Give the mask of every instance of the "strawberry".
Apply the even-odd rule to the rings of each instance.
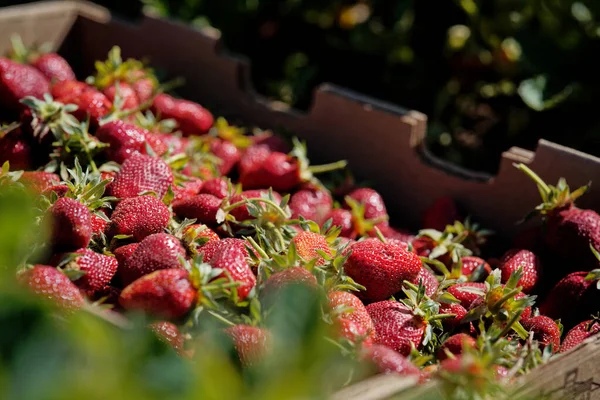
[[[114,103],[117,94],[117,90],[120,97],[123,102],[122,109],[125,110],[130,110],[135,109],[139,106],[139,102],[137,94],[133,87],[129,84],[125,82],[118,82],[118,91],[117,88],[117,83],[112,84],[103,89],[103,93],[108,99],[110,101]]]
[[[448,353],[453,355],[458,356],[462,354],[465,348],[475,348],[477,344],[476,340],[472,337],[468,335],[463,333],[459,333],[449,337],[444,341],[437,354],[437,358],[441,361],[448,358]]]
[[[321,224],[325,222],[327,218],[326,217],[331,213],[333,201],[331,196],[326,190],[309,190],[305,189],[298,191],[291,196],[289,204],[290,209],[292,212],[292,219],[297,219],[301,216],[308,220],[311,220]]]
[[[99,127],[95,135],[99,140],[110,145],[104,152],[108,160],[121,164],[130,157],[135,154],[145,152],[146,135],[148,132],[144,129],[137,126],[120,120],[111,121]]]
[[[132,235],[136,241],[141,241],[146,237],[152,234],[163,232],[167,226],[170,218],[170,212],[167,206],[154,196],[146,195],[143,196],[127,198],[121,201],[117,206],[111,216],[111,220],[107,228],[107,236],[111,238],[116,235]]]
[[[61,180],[59,176],[53,173],[46,172],[40,171],[26,171],[21,176],[20,180],[23,184],[36,192],[40,193],[59,183]]]
[[[414,315],[412,309],[408,306],[402,303],[394,301],[382,301],[368,304],[366,308],[372,319],[376,334],[378,344],[382,344],[391,348],[404,356],[409,356],[413,344],[416,348],[420,347],[425,333],[426,323],[422,317]]]
[[[156,89],[157,84],[154,79],[143,75],[139,77],[131,84],[137,96],[140,103],[144,103],[150,101]]]
[[[79,96],[86,91],[90,90],[90,86],[83,82],[78,81],[74,80],[67,80],[65,81],[60,81],[53,83],[51,89],[51,93],[52,97],[56,99],[61,98],[68,98],[75,97]]]
[[[353,227],[352,218],[352,214],[349,210],[341,209],[334,209],[327,215],[326,220],[331,219],[332,221],[332,226],[336,226],[341,228],[340,237],[351,238],[351,239],[356,238],[357,234]]]
[[[98,236],[102,234],[106,229],[107,224],[108,226],[108,222],[102,217],[95,213],[91,213],[91,222],[92,236]]]
[[[325,259],[316,251],[319,250],[330,256],[332,255],[331,250],[325,236],[321,235],[322,234],[306,231],[302,231],[296,235],[292,241],[295,244],[298,255],[305,261],[310,261],[314,259],[317,259],[316,265],[322,265],[325,263]]]
[[[254,146],[259,147],[263,147],[267,149],[271,152],[278,151],[276,152],[288,153],[291,149],[290,145],[285,139],[280,136],[274,136],[271,132],[263,131],[251,137]]]
[[[418,256],[400,247],[382,242],[377,239],[367,239],[360,242],[354,243],[350,248],[352,252],[344,264],[344,271],[356,282],[364,286],[367,290],[358,295],[369,301],[380,301],[388,298],[402,289],[404,280],[411,281],[417,277],[422,267],[421,261]]]
[[[218,168],[221,175],[227,175],[233,169],[240,159],[241,155],[240,152],[234,144],[229,141],[216,139],[210,142],[209,148],[211,153],[217,157],[220,161]]]
[[[207,110],[198,104],[190,101],[175,98],[166,94],[159,94],[154,99],[152,105],[152,111],[163,119],[174,119],[178,123],[180,131],[186,136],[201,135],[207,134],[214,122],[213,115]]]
[[[484,283],[468,282],[451,285],[447,290],[451,294],[457,299],[459,300],[461,305],[466,309],[470,309],[474,301],[483,297],[483,295],[472,291],[473,289],[480,292],[485,293],[486,291],[486,286]]]
[[[532,313],[532,307],[528,305],[523,311],[520,317],[520,321],[523,323],[529,319],[531,317]],[[526,295],[524,293],[520,292],[521,293],[517,293],[514,297],[515,301],[524,298]]]
[[[242,250],[234,243],[224,243],[220,240],[219,247],[210,260],[210,265],[214,268],[223,269],[223,273],[218,277],[227,277],[233,282],[239,282],[239,286],[237,286],[237,293],[240,300],[246,299],[256,284],[256,279],[246,259],[247,255],[247,251]]]
[[[121,293],[119,300],[120,305],[127,310],[142,310],[153,315],[170,319],[177,319],[182,317],[188,313],[192,308],[197,298],[197,292],[188,279],[189,272],[186,269],[162,269],[143,276],[129,284]]]
[[[425,268],[421,268],[418,275],[412,280],[410,282],[416,285],[422,284],[425,288],[425,294],[430,297],[435,294],[438,288],[439,284],[438,280],[435,276],[429,269]]]
[[[180,354],[184,354],[185,352],[184,348],[185,342],[185,338],[176,325],[170,322],[164,321],[157,321],[149,325],[149,328],[155,333],[159,340],[173,347],[176,352]]]
[[[201,179],[192,177],[186,180],[177,185],[173,186],[172,188],[174,195],[174,201],[182,200],[191,198],[200,193],[204,183]]]
[[[407,244],[412,242],[416,237],[408,231],[394,228],[389,225],[388,221],[383,221],[375,225],[379,230],[384,238],[391,240],[396,240],[403,243]],[[375,231],[373,230],[368,232],[369,235],[373,237],[377,236]]]
[[[184,248],[176,237],[165,233],[157,233],[147,237],[143,240],[139,244],[129,259],[122,267],[119,272],[124,284],[128,284],[141,277],[157,270],[183,268],[181,264],[180,258],[185,258],[186,252]]]
[[[269,353],[271,346],[271,339],[270,332],[263,328],[245,325],[235,325],[225,330],[225,333],[232,339],[234,347],[237,353],[242,366],[247,367],[255,365],[261,361]]]
[[[462,265],[462,269],[461,274],[469,277],[475,271],[479,268],[483,268],[483,274],[482,278],[484,278],[491,273],[492,269],[488,262],[487,262],[481,258],[474,256],[465,256],[461,258]]]
[[[246,190],[241,193],[234,196],[230,199],[230,203],[234,204],[242,201],[248,199],[256,199],[261,198],[269,192],[265,190]],[[255,218],[250,214],[245,204],[235,208],[230,211],[230,214],[235,217],[236,221],[240,222],[250,220]],[[281,196],[276,192],[272,192],[275,202],[279,203],[281,200]]]
[[[4,127],[0,124],[0,165],[2,165],[8,161],[12,171],[30,169],[32,166],[32,150],[30,144],[22,137],[20,129],[9,129],[12,127]]]
[[[210,194],[200,194],[180,200],[176,200],[172,204],[173,211],[178,217],[183,218],[196,219],[198,222],[212,226],[217,225],[217,212],[221,209],[222,200]]]
[[[335,320],[334,325],[335,336],[340,339],[345,339],[356,345],[359,344],[364,347],[369,347],[373,345],[373,339],[370,332],[366,330],[363,326],[351,320],[342,317]]]
[[[366,332],[370,332],[374,329],[372,320],[367,310],[358,297],[351,293],[340,291],[336,291],[328,293],[329,305],[332,311],[339,307],[345,309],[341,314],[337,314],[338,317],[354,321],[357,324],[363,327]]]
[[[123,163],[120,170],[111,185],[111,191],[113,196],[120,198],[125,198],[138,196],[142,193],[152,191],[161,199],[167,192],[169,187],[173,182],[173,175],[169,166],[162,160],[158,158],[145,155],[134,154]]]
[[[364,359],[368,360],[377,370],[380,374],[398,374],[402,376],[409,376],[420,377],[421,371],[405,357],[400,354],[389,347],[379,344],[375,344],[365,350]]]
[[[47,214],[52,226],[52,231],[51,240],[53,245],[59,248],[68,249],[86,248],[91,240],[92,231],[91,220],[91,214],[88,208],[77,200],[70,198],[59,198],[49,209]]]
[[[185,137],[182,137],[178,135],[171,133],[164,134],[155,132],[154,135],[160,138],[162,142],[166,145],[168,149],[171,149],[173,155],[185,154],[189,144],[189,139]]]
[[[113,106],[112,102],[102,93],[92,88],[89,88],[78,95],[68,94],[64,96],[57,98],[56,101],[65,104],[75,104],[78,108],[72,114],[80,121],[86,121],[89,117],[91,126],[95,127],[99,126],[99,120],[109,114]]]
[[[450,304],[442,303],[439,309],[440,314],[454,314],[456,317],[443,319],[442,323],[445,329],[451,329],[455,328],[462,323],[462,319],[464,318],[467,313],[467,309],[460,304],[454,303]]]
[[[50,82],[73,81],[77,79],[69,63],[61,56],[55,53],[46,53],[38,57],[32,62],[32,66],[39,70]]]
[[[147,144],[150,148],[151,152],[144,149],[144,153],[161,157],[165,155],[169,150],[168,144],[163,141],[161,135],[155,134],[149,131],[145,131],[145,139]]]
[[[552,346],[552,352],[554,353],[558,351],[560,347],[560,341],[561,333],[558,326],[554,320],[546,316],[540,315],[529,318],[528,320],[521,322],[524,328],[533,333],[533,338],[539,342],[542,347]]]
[[[560,318],[562,323],[568,326],[572,326],[578,319],[580,315],[579,311],[582,305],[582,297],[587,288],[595,285],[594,281],[585,279],[589,272],[573,272],[560,280],[548,294],[540,306],[540,312],[544,315],[556,319]]]
[[[347,197],[356,202],[363,205],[365,209],[364,214],[364,219],[375,219],[388,216],[387,211],[382,196],[374,190],[369,188],[358,188],[349,193]],[[346,199],[346,208],[350,209],[350,204],[348,204],[348,199]]]
[[[29,96],[35,97],[41,99],[45,93],[50,91],[49,83],[44,75],[35,68],[31,66],[17,63],[5,58],[0,58],[0,106],[8,110],[17,112],[24,108],[19,101],[23,98]]]
[[[536,255],[530,251],[524,250],[513,249],[505,253],[500,262],[499,268],[502,272],[502,282],[507,282],[512,273],[522,269],[523,275],[517,284],[522,287],[523,292],[529,293],[534,289],[540,278],[541,268],[540,261]]]
[[[447,225],[452,225],[456,220],[462,220],[456,205],[453,199],[449,197],[440,197],[423,212],[421,225],[423,229],[434,229],[440,231],[444,231]]]
[[[65,270],[76,271],[80,271],[86,273],[73,282],[86,293],[92,294],[105,288],[114,276],[117,270],[118,262],[116,258],[109,256],[100,254],[88,249],[80,249],[71,254],[73,258],[65,265]]]
[[[316,289],[318,285],[316,278],[306,269],[302,267],[290,267],[292,268],[287,268],[270,276],[265,282],[261,294],[263,298],[271,300],[276,297],[279,292],[285,287],[291,285],[304,285],[307,287]]]
[[[595,319],[591,319],[593,320],[584,321],[580,323],[571,329],[566,335],[560,348],[560,354],[568,351],[582,343],[586,339],[600,332],[600,323]]]
[[[217,241],[210,241],[203,246],[198,250],[199,254],[203,256],[203,262],[209,263],[217,252],[219,250],[224,247],[233,246],[243,252],[245,257],[249,257],[249,255],[246,247],[247,243],[244,239],[231,238],[227,238]]]
[[[64,310],[71,311],[77,310],[84,306],[85,301],[80,291],[70,280],[67,276],[52,266],[36,265],[32,268],[27,270],[18,276],[19,281],[27,286],[32,292],[53,302]]]
[[[229,188],[228,181],[223,178],[214,178],[209,180],[205,181],[199,193],[204,194],[209,194],[214,196],[220,199],[224,199],[224,198],[229,196]]]
[[[184,238],[190,238],[185,240],[190,242],[196,251],[201,252],[200,248],[204,248],[207,244],[220,241],[220,238],[217,233],[216,233],[205,225],[199,224],[195,224],[187,227],[184,231]]]
[[[139,245],[139,243],[132,243],[116,248],[113,252],[118,262],[119,269],[119,276],[122,272],[121,271],[127,268],[123,266],[129,261],[135,250]]]

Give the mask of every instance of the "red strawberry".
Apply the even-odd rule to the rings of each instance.
[[[160,199],[167,193],[169,187],[173,182],[173,175],[169,166],[162,160],[158,158],[145,155],[136,154],[132,156],[123,163],[120,170],[111,185],[112,195],[121,198],[135,197],[144,192],[150,191],[155,192]]]
[[[160,321],[152,323],[149,327],[157,336],[160,340],[169,345],[180,354],[184,354],[185,350],[184,351],[185,338],[176,325],[170,322],[164,321]]]
[[[133,235],[135,240],[140,241],[151,234],[163,232],[167,226],[170,218],[170,212],[167,206],[153,196],[147,195],[136,197],[126,198],[119,203],[111,216],[111,221],[107,228],[107,234],[110,238],[116,235]]]
[[[5,58],[0,58],[0,106],[12,111],[20,111],[23,107],[19,101],[24,97],[31,96],[41,99],[45,93],[49,92],[50,88],[47,80],[45,76],[32,66],[17,63]]]
[[[89,116],[91,125],[96,128],[99,124],[99,120],[110,112],[113,106],[109,99],[102,93],[92,88],[87,88],[89,89],[78,95],[67,95],[56,99],[56,101],[66,104],[73,104],[77,105],[78,109],[72,113],[79,121],[85,121]]]
[[[238,172],[242,173],[242,171],[251,171],[255,169],[260,165],[263,164],[272,152],[267,146],[258,146],[254,145],[256,146],[251,146],[245,150],[244,154],[241,157],[238,166]]]
[[[422,284],[425,288],[425,294],[428,296],[432,296],[437,291],[439,284],[438,280],[435,276],[429,269],[425,268],[421,268],[418,275],[412,280],[410,282],[416,285]]]
[[[5,130],[1,124],[0,127],[0,165],[3,165],[7,160],[12,171],[30,169],[32,166],[32,149],[28,142],[22,137],[20,129],[16,129],[9,131]]]
[[[113,252],[118,262],[119,269],[122,269],[124,264],[128,261],[135,251],[135,250],[139,245],[139,243],[130,243],[132,244],[125,245],[117,248]]]
[[[506,284],[512,273],[522,269],[523,275],[519,281],[517,286],[522,286],[523,293],[530,293],[534,288],[538,282],[541,271],[541,266],[538,257],[530,251],[526,250],[511,249],[501,259],[499,267],[502,273],[502,282]]]
[[[165,233],[159,233],[148,236],[144,239],[135,250],[129,259],[120,270],[120,274],[124,284],[128,284],[141,277],[157,270],[183,268],[180,261],[181,257],[185,258],[186,252],[184,248],[176,237]]]
[[[297,161],[287,154],[276,152],[272,152],[263,160],[258,164],[252,165],[250,169],[246,169],[245,164],[240,164],[240,183],[247,189],[256,189],[272,187],[274,190],[284,192],[290,191],[301,183],[299,168]]]
[[[163,119],[172,119],[176,120],[182,133],[187,136],[196,135],[202,135],[207,134],[214,122],[214,118],[210,112],[198,104],[187,100],[176,99],[171,96],[164,94],[159,94],[154,98],[152,106],[153,112],[158,115]]]
[[[453,303],[452,304],[440,303],[439,314],[454,314],[456,317],[443,319],[442,323],[445,329],[452,329],[456,327],[461,324],[462,320],[467,313],[467,309],[460,304]]]
[[[336,291],[328,293],[329,305],[332,311],[338,307],[351,308],[351,310],[346,311],[339,316],[342,318],[351,320],[364,328],[366,332],[370,332],[374,329],[372,320],[367,310],[358,297],[351,293],[339,291]]]
[[[387,346],[376,344],[366,350],[364,358],[370,361],[375,366],[379,373],[386,374],[398,374],[402,376],[409,376],[420,377],[421,371],[406,358]]]
[[[530,306],[525,308],[521,314],[520,319],[522,323],[526,321],[531,317],[532,313],[532,307]],[[514,300],[518,300],[526,296],[524,293],[520,292],[515,295]]]
[[[218,198],[223,199],[229,195],[229,189],[227,180],[223,178],[214,178],[209,180],[205,181],[199,193],[204,194],[210,194]]]
[[[263,197],[263,195],[269,193],[265,190],[246,190],[239,194],[234,196],[230,199],[230,203],[233,204],[242,201],[246,199],[255,199]],[[246,205],[241,205],[231,210],[230,214],[235,217],[236,221],[240,222],[250,220],[255,218],[250,215]],[[275,202],[279,203],[281,200],[281,196],[277,193],[273,191],[273,195]]]
[[[331,219],[332,221],[332,226],[337,226],[341,228],[340,236],[353,239],[357,236],[357,234],[353,227],[352,218],[352,214],[349,210],[341,209],[333,209],[326,218],[326,220]]]
[[[203,262],[209,263],[218,250],[219,250],[223,247],[230,246],[234,246],[238,249],[243,252],[245,257],[249,257],[246,247],[246,241],[242,239],[232,238],[227,238],[217,241],[210,241],[203,246],[199,249],[199,253],[203,256]]]
[[[136,280],[125,288],[122,292],[119,299],[120,304],[127,310],[142,310],[148,313],[170,319],[176,319],[182,317],[192,309],[197,297],[197,292],[188,279],[189,272],[184,269],[162,269],[143,276]]]
[[[551,345],[553,352],[557,352],[560,347],[560,339],[561,335],[559,327],[554,320],[546,316],[540,315],[529,318],[528,320],[522,322],[523,327],[534,334],[534,339],[538,341],[542,347],[545,347]]]
[[[366,291],[359,295],[370,301],[378,301],[386,299],[402,289],[404,280],[413,281],[418,275],[422,267],[421,261],[418,256],[400,247],[382,242],[377,239],[369,239],[353,244],[350,248],[352,252],[344,265],[345,272],[356,282],[366,287]]]
[[[449,337],[444,341],[437,354],[438,360],[445,360],[448,356],[447,352],[456,356],[461,355],[465,348],[475,348],[477,344],[476,340],[472,337],[468,335],[463,333],[459,333]]]
[[[560,354],[568,351],[582,343],[586,339],[600,332],[600,324],[597,320],[593,319],[593,320],[584,321],[577,325],[568,332],[564,339],[562,344],[560,348]]]
[[[85,301],[79,289],[71,282],[67,276],[52,266],[37,265],[18,276],[19,281],[28,286],[31,291],[53,302],[62,308],[69,311],[73,311],[83,307]]]
[[[318,286],[316,278],[309,271],[302,267],[292,267],[283,270],[272,275],[265,282],[261,295],[265,298],[273,299],[284,287],[294,284],[304,285],[310,288],[317,288]]]
[[[66,185],[62,184],[57,184],[59,185],[54,185],[43,191],[41,194],[47,196],[51,196],[53,192],[58,198],[63,197],[68,193],[69,189],[70,188]]]
[[[229,141],[216,139],[210,142],[210,152],[221,160],[221,162],[218,167],[219,171],[222,175],[227,175],[233,169],[240,159],[241,156],[239,151],[235,145]]]
[[[434,229],[440,231],[444,231],[447,225],[451,225],[456,221],[461,219],[461,218],[456,205],[453,199],[449,197],[441,197],[434,202],[430,207],[425,210],[422,216],[422,229]]]
[[[158,133],[153,134],[158,137],[168,149],[171,149],[173,155],[180,154],[185,154],[187,148],[189,143],[189,139],[184,137],[170,133],[166,134]]]
[[[83,82],[78,81],[74,80],[69,80],[65,81],[60,81],[56,82],[52,85],[51,92],[52,97],[56,99],[61,98],[68,98],[80,96],[84,92],[90,90],[90,86]]]
[[[91,216],[89,209],[77,200],[70,198],[60,198],[49,208],[48,213],[52,226],[52,234],[51,239],[54,246],[61,248],[72,249],[83,248],[87,247],[90,241],[92,233]]]
[[[99,216],[98,214],[92,213],[91,216],[91,222],[92,236],[94,236],[101,235],[105,230],[108,223],[105,219]]]
[[[373,345],[373,339],[370,332],[366,330],[363,326],[349,319],[343,318],[339,318],[334,321],[334,328],[336,337],[341,339],[345,339],[355,344],[359,343],[364,347],[369,347]]]
[[[146,135],[147,131],[134,125],[120,120],[116,120],[107,123],[99,127],[96,133],[96,137],[101,141],[110,145],[105,151],[106,156],[110,161],[114,161],[121,164],[130,157],[135,154],[145,152]]]
[[[144,77],[143,75],[134,81],[132,84],[132,86],[138,98],[140,103],[143,103],[150,100],[156,88],[156,85],[154,80],[148,77]]]
[[[242,250],[235,243],[224,243],[220,241],[220,247],[210,259],[210,263],[213,268],[221,269],[225,272],[219,277],[227,277],[226,271],[233,282],[238,282],[241,284],[237,288],[237,292],[240,300],[244,300],[249,294],[256,284],[256,278],[246,260],[247,252]]]
[[[205,225],[199,224],[194,224],[186,228],[184,232],[184,237],[191,235],[193,236],[193,244],[196,250],[198,251],[209,243],[214,242],[220,241],[220,238],[217,233],[216,233]]]
[[[587,288],[594,285],[594,281],[585,279],[589,272],[573,272],[562,279],[561,279],[549,293],[545,300],[541,303],[540,310],[542,314],[556,319],[560,318],[565,325],[572,326],[580,314],[576,310],[581,307],[581,301],[583,294]]]
[[[116,258],[100,254],[88,249],[80,249],[75,252],[78,256],[66,265],[65,269],[85,272],[86,273],[74,282],[78,287],[87,293],[92,294],[105,288],[111,280],[117,271],[118,263]]]
[[[76,77],[69,63],[61,56],[55,53],[46,53],[36,58],[31,64],[42,73],[50,82],[71,81],[76,80]]]
[[[242,366],[246,367],[254,365],[258,363],[267,355],[270,350],[271,342],[270,332],[262,328],[245,325],[235,325],[225,330],[225,333],[233,340],[233,344],[241,362]]]
[[[410,354],[412,345],[419,349],[425,332],[426,324],[421,317],[414,315],[412,309],[402,303],[394,301],[381,301],[365,306],[372,319],[376,333],[377,343],[385,345],[393,349],[402,355],[407,356]]]
[[[169,150],[168,144],[163,141],[160,135],[147,131],[145,134],[145,139],[147,144],[153,152],[150,152],[144,149],[144,154],[149,154],[154,153],[155,156],[161,157],[165,155]]]
[[[26,186],[35,191],[40,193],[59,183],[61,180],[59,176],[53,173],[46,172],[40,171],[26,171],[21,175],[20,181]]]
[[[183,186],[176,185],[172,187],[174,194],[174,201],[187,199],[192,197],[198,194],[202,188],[204,183],[201,179],[192,177],[187,180],[181,183]]]
[[[197,222],[213,226],[217,224],[216,217],[222,203],[222,200],[209,194],[198,194],[198,195],[175,201],[172,204],[173,211],[178,217],[185,218],[196,219]]]
[[[289,144],[285,139],[280,136],[276,136],[268,132],[264,131],[252,137],[251,138],[254,143],[253,147],[254,146],[259,147],[263,147],[267,149],[271,152],[276,151],[284,153],[287,153],[291,151],[291,148]]]
[[[484,283],[468,282],[455,284],[449,287],[447,291],[460,301],[461,305],[466,309],[470,309],[473,302],[483,297],[483,295],[469,291],[469,290],[474,289],[485,293],[486,289],[486,285]]]
[[[375,219],[383,217],[387,217],[387,211],[382,196],[374,190],[369,188],[359,188],[352,191],[348,196],[353,200],[360,204],[364,205],[365,209],[364,216],[365,219]],[[347,205],[348,209],[349,205]]]
[[[483,270],[484,268],[485,273],[484,277],[490,274],[492,270],[491,265],[481,258],[474,256],[466,256],[461,258],[462,266],[462,274],[466,276],[470,276],[476,269],[483,265]]]
[[[137,95],[135,91],[131,85],[125,82],[118,82],[119,87],[118,89],[120,97],[123,102],[122,110],[131,110],[137,108],[139,105],[139,101]],[[117,92],[117,83],[107,86],[103,91],[104,95],[112,102],[114,103]]]
[[[318,233],[303,231],[296,235],[292,241],[295,244],[297,253],[303,260],[308,261],[315,259],[317,259],[316,265],[322,265],[325,263],[325,259],[316,251],[319,250],[331,256],[331,249],[325,237]]]
[[[292,219],[297,219],[301,216],[308,220],[311,220],[321,224],[325,222],[327,218],[326,217],[331,213],[333,201],[331,196],[326,190],[308,190],[300,190],[292,195],[290,199],[289,206],[292,213]]]

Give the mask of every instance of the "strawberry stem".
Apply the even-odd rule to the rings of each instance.
[[[271,206],[282,216],[286,219],[288,218],[288,214],[276,203],[270,199],[258,198],[253,198],[251,199],[245,199],[232,204],[228,206],[223,208],[223,211],[228,212],[236,208],[251,202],[261,202],[267,204]]]
[[[550,187],[532,170],[528,167],[522,163],[514,164],[515,167],[523,172],[533,180],[537,184],[540,191],[547,195],[551,193]]]
[[[313,174],[318,174],[332,171],[345,168],[348,164],[346,160],[342,160],[332,163],[314,166],[310,166],[306,169],[309,171]]]

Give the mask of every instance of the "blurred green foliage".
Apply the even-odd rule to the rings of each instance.
[[[251,58],[254,84],[260,92],[302,108],[310,105],[312,88],[323,82],[331,82],[426,113],[430,118],[428,144],[435,154],[475,170],[495,171],[502,151],[514,145],[533,148],[541,137],[600,156],[599,122],[594,101],[600,93],[595,55],[600,51],[600,3],[596,0],[394,0],[144,0],[146,10],[186,21],[198,27],[210,25],[220,30],[227,48]],[[136,2],[99,1],[117,12],[134,15],[140,10]]]

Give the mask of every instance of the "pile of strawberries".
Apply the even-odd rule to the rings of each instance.
[[[27,49],[17,40],[13,52],[0,60],[0,119],[8,123],[0,127],[0,187],[28,190],[38,197],[40,227],[50,227],[48,237],[34,257],[18,269],[18,281],[40,295],[54,301],[66,314],[100,309],[123,323],[132,312],[142,312],[154,321],[149,327],[186,358],[195,352],[188,345],[195,324],[212,317],[231,325],[222,330],[232,339],[242,364],[250,368],[269,354],[272,336],[262,323],[287,289],[298,286],[323,299],[322,317],[330,327],[328,337],[359,362],[370,365],[376,372],[413,376],[421,382],[439,378],[448,388],[493,393],[494,389],[548,360],[554,353],[567,351],[600,330],[596,315],[600,303],[599,274],[600,218],[596,212],[577,208],[574,202],[587,188],[571,191],[562,179],[556,187],[548,185],[524,165],[517,165],[538,184],[543,201],[531,215],[538,218],[507,246],[471,222],[450,198],[437,199],[422,217],[422,230],[415,234],[390,225],[384,200],[375,190],[337,179],[319,181],[314,175],[346,167],[344,162],[311,167],[303,144],[294,138],[291,143],[265,130],[246,131],[214,116],[199,104],[167,95],[151,69],[135,59],[123,60],[117,47],[110,51],[107,61],[96,62],[96,75],[79,82],[68,63],[60,55]]]

